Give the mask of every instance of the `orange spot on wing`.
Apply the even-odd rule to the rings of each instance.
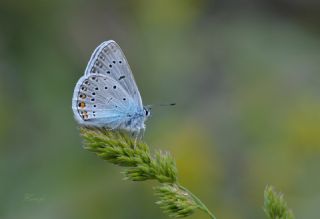
[[[79,107],[83,109],[84,107],[85,109],[85,105],[86,106],[84,102],[80,102],[79,105]]]

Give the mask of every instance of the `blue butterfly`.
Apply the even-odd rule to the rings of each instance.
[[[114,130],[115,129],[125,130],[135,134],[145,130],[145,121],[150,115],[150,108],[143,106],[141,97],[129,65],[119,45],[114,40],[109,40],[99,45],[93,53],[89,61],[84,74],[78,81],[75,87],[72,102],[72,107],[75,119],[81,125],[87,126],[102,127]]]

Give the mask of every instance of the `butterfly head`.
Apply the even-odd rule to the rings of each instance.
[[[144,113],[146,119],[147,118],[151,115],[151,106],[144,106],[143,111],[144,109]]]

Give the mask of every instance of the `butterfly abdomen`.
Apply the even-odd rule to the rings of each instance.
[[[125,129],[131,132],[135,132],[145,128],[145,123],[144,125],[145,118],[144,114],[140,113],[135,113],[135,114],[127,116],[127,120],[122,124],[120,128],[123,129]]]

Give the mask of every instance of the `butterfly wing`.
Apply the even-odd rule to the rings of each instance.
[[[139,108],[137,104],[122,86],[119,82],[107,75],[97,74],[91,74],[88,76],[84,76],[80,78],[74,90],[72,105],[73,112],[76,120],[83,125],[91,125],[111,128],[114,129],[119,127],[125,123],[134,113],[138,112]]]
[[[118,82],[122,87],[134,101],[138,104],[141,109],[143,109],[142,100],[131,70],[129,65],[126,59],[124,54],[118,44],[112,40],[104,42],[97,47],[93,53],[88,63],[85,73],[86,76],[93,74],[97,74],[106,75]]]

